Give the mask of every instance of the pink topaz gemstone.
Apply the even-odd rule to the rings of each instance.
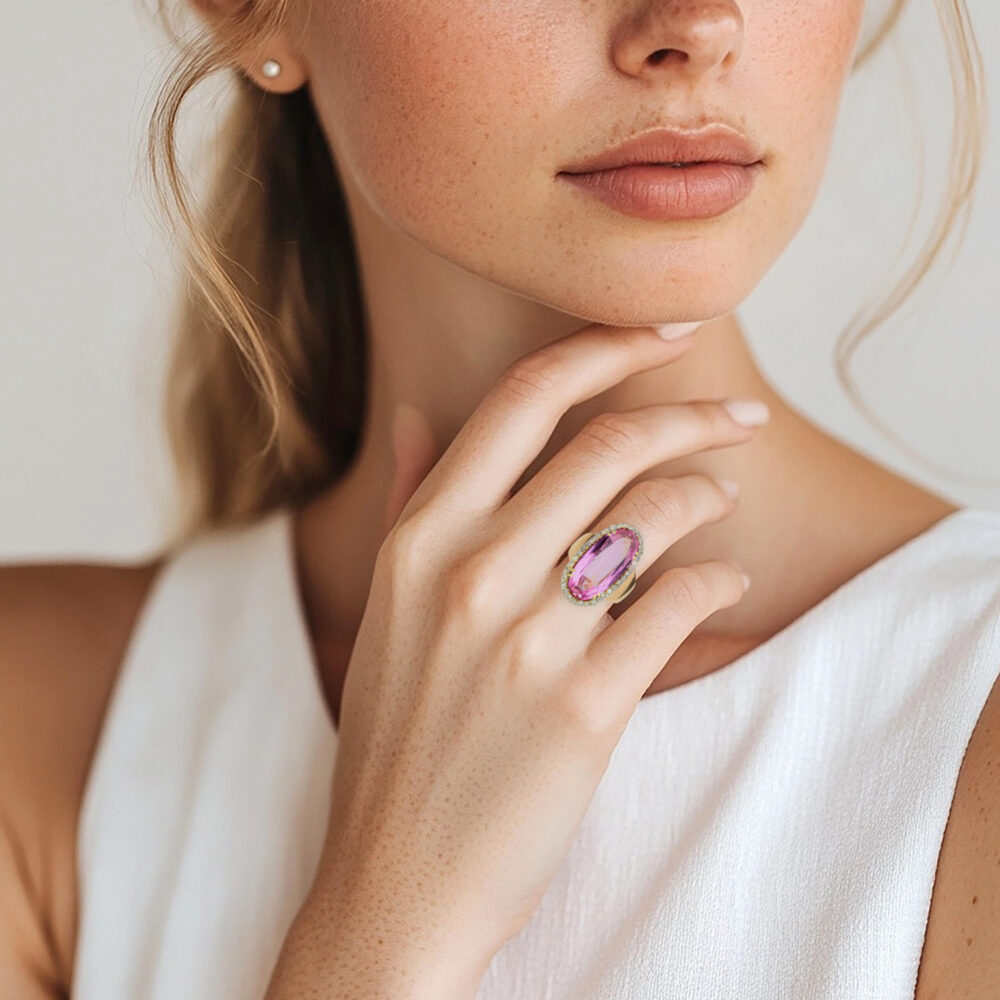
[[[618,527],[599,537],[577,560],[566,582],[567,589],[577,599],[583,601],[590,600],[609,588],[627,572],[639,547],[639,536],[627,527]]]

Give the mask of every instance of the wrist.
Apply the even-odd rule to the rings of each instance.
[[[330,1000],[474,1000],[493,953],[476,945],[474,927],[450,920],[446,928],[429,913],[418,915],[399,905],[399,897],[390,890],[362,892],[356,888],[348,893],[343,882],[331,886],[328,880],[317,880],[292,923],[264,1000],[296,1000],[303,995],[321,995]]]

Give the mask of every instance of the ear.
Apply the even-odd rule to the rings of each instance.
[[[192,8],[220,39],[230,42],[237,47],[236,60],[246,75],[260,88],[273,93],[288,93],[300,88],[308,78],[307,68],[301,52],[292,40],[293,36],[291,30],[283,30],[263,38],[256,36],[245,38],[246,10],[251,4],[249,0],[187,0]]]

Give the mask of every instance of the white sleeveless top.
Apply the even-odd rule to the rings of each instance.
[[[1000,511],[963,507],[859,573],[768,640],[715,672],[639,700],[562,866],[527,924],[493,957],[475,1000],[912,1000],[939,852],[964,751],[1000,668]],[[295,579],[291,508],[282,507],[247,527],[220,529],[188,543],[162,567],[140,614],[111,697],[83,799],[78,842],[80,913],[73,1000],[261,1000],[287,930],[314,877],[325,832],[337,735],[323,698]]]

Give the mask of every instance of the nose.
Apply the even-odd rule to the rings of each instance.
[[[696,77],[720,67],[725,69],[738,59],[743,44],[744,22],[737,0],[640,0],[639,6],[633,6],[616,31],[612,49],[614,62],[621,71],[634,76],[654,78],[663,74]]]

